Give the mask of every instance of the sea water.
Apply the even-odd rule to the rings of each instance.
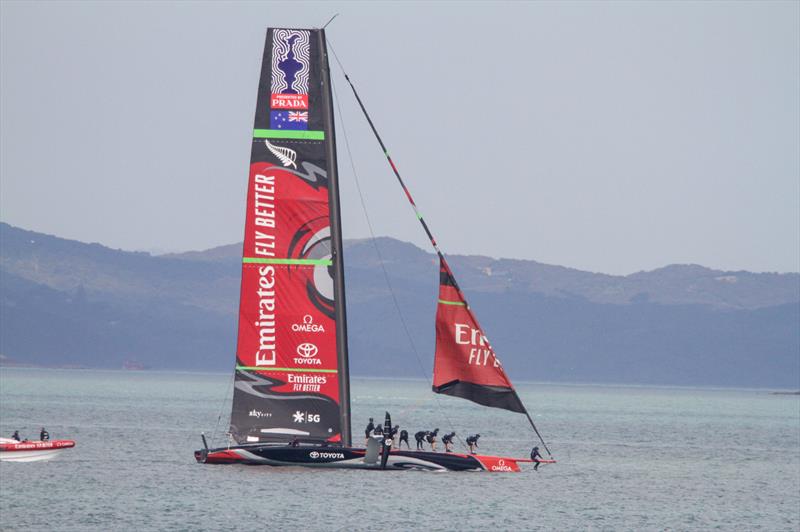
[[[54,438],[75,439],[78,445],[46,463],[0,463],[0,527],[4,530],[209,530],[710,530],[798,530],[800,526],[800,397],[753,390],[538,384],[522,383],[517,387],[558,463],[515,474],[354,471],[196,464],[192,452],[201,447],[201,430],[222,445],[230,406],[232,377],[226,374],[20,369],[0,368],[0,432],[7,437],[15,430],[34,439],[43,425]],[[354,441],[360,442],[368,417],[382,419],[385,410],[412,434],[418,430],[456,431],[461,438],[477,432],[482,453],[526,457],[536,440],[523,416],[432,393],[427,382],[355,378],[352,383]]]

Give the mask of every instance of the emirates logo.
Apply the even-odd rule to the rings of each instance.
[[[296,351],[298,355],[304,358],[310,358],[314,357],[318,353],[318,349],[316,345],[311,343],[302,343],[297,346]]]

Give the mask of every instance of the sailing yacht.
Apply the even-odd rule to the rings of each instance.
[[[344,264],[331,83],[325,29],[294,29],[268,28],[256,106],[247,197],[233,400],[230,422],[231,445],[209,449],[203,436],[204,448],[195,452],[196,460],[208,464],[236,463],[337,468],[519,472],[521,463],[533,460],[509,457],[392,449],[390,413],[384,417],[384,437],[368,439],[366,448],[352,446]],[[539,434],[472,311],[432,233],[413,200],[349,77],[345,76],[398,181],[439,258],[440,270],[433,391],[467,399],[484,406],[506,409],[526,415],[534,430]]]

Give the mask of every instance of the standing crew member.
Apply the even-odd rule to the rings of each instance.
[[[456,433],[453,431],[452,433],[446,434],[442,437],[442,444],[443,442],[445,448],[445,452],[450,453],[452,453],[452,440]]]
[[[21,441],[21,436],[20,438],[18,430],[15,430],[11,438],[17,441]]]
[[[365,430],[365,444],[366,446],[368,442],[372,432],[373,431],[375,427],[373,418],[369,418],[369,422]]]
[[[470,451],[471,454],[476,454],[475,450],[478,446],[478,440],[481,434],[478,434],[467,437],[466,442],[468,444]]]
[[[49,439],[49,434],[44,427],[42,427],[40,433],[40,440],[43,441],[48,441]]]
[[[534,446],[532,450],[530,455],[531,459],[535,462],[534,470],[537,471],[540,464],[540,462],[542,458],[541,453],[540,455],[538,446]]]
[[[409,436],[408,431],[404,429],[400,431],[399,436],[399,444],[398,449],[401,448],[403,442],[405,442],[407,446],[408,449],[410,449],[410,446],[408,438]]]
[[[395,439],[399,431],[399,425],[395,425],[391,430],[390,436],[392,440],[392,444],[394,447],[396,443]]]

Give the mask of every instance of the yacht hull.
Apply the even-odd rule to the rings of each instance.
[[[389,452],[384,468],[379,457],[368,457],[367,449],[359,448],[326,446],[322,447],[299,447],[256,444],[247,444],[222,448],[194,451],[197,462],[209,464],[238,464],[280,466],[294,466],[320,468],[393,470],[456,471],[520,472],[519,462],[533,462],[528,459],[454,453],[440,453],[427,451],[393,450]],[[551,463],[554,461],[542,461],[542,463]]]

